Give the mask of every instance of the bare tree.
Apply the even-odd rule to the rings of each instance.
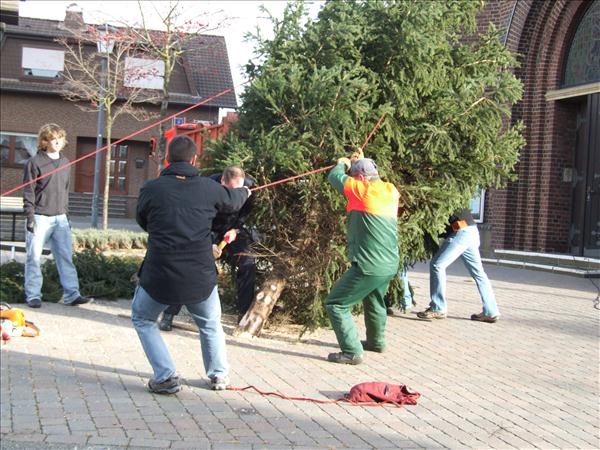
[[[111,143],[113,123],[121,114],[128,114],[141,121],[150,119],[153,115],[145,109],[134,105],[143,102],[155,102],[158,98],[147,89],[140,87],[139,81],[156,75],[154,67],[130,63],[135,56],[140,56],[140,49],[136,41],[136,36],[126,28],[89,27],[84,30],[71,30],[71,36],[56,40],[65,48],[65,67],[63,77],[63,96],[67,99],[75,102],[79,108],[85,111],[98,111],[102,106],[106,112],[105,133],[107,144]],[[103,230],[108,228],[108,208],[110,184],[110,146],[105,158],[105,177],[103,201]],[[114,43],[112,51],[101,55],[96,50],[97,42]],[[105,59],[104,68],[101,59]]]
[[[154,2],[142,2],[138,0],[141,22],[138,26],[128,28],[129,32],[136,38],[137,43],[147,57],[154,58],[163,62],[164,67],[160,114],[160,120],[168,116],[169,94],[169,85],[175,65],[182,62],[182,58],[185,53],[197,51],[203,46],[208,45],[202,38],[203,34],[219,29],[228,19],[220,16],[224,11],[204,12],[191,19],[184,19],[186,6],[179,1],[169,1],[165,10],[160,11],[155,7]],[[158,167],[162,167],[166,149],[166,142],[165,133],[169,126],[166,121],[160,124],[160,135],[157,148]],[[142,6],[151,3],[155,14],[162,25],[162,30],[151,30],[147,24],[147,16]]]

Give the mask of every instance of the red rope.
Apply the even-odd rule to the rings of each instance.
[[[1,197],[6,196],[23,188],[36,182],[57,172],[65,169],[85,159],[95,155],[100,152],[106,150],[109,146],[116,145],[124,141],[140,134],[156,126],[173,118],[174,117],[189,111],[208,102],[233,90],[233,87],[225,90],[185,109],[175,113],[163,119],[153,123],[141,129],[122,138],[81,157],[70,162],[69,163],[52,170],[47,173],[0,194]]]
[[[393,404],[397,407],[402,407],[404,403],[391,401],[383,402],[356,402],[344,397],[333,400],[326,400],[303,397],[291,397],[275,392],[266,392],[260,390],[254,386],[250,385],[242,388],[232,387],[228,387],[227,390],[236,391],[244,391],[252,389],[260,395],[269,396],[274,396],[285,400],[298,401],[306,401],[319,404],[328,404],[347,403],[353,406],[383,406],[387,404]]]
[[[378,128],[385,116],[385,113],[383,113],[374,127],[363,144],[360,148],[361,151],[363,151],[367,144],[370,140],[373,135]]]
[[[229,88],[207,99],[163,119],[153,123],[112,143],[72,161],[30,181],[22,184],[1,194],[0,196],[6,196],[36,182],[57,172],[65,169],[108,148],[110,146],[116,145],[153,127],[171,119],[176,116],[191,110],[233,90],[233,88]],[[251,191],[255,191],[281,184],[300,178],[331,169],[336,164],[313,170],[293,176],[252,188]],[[385,116],[384,112],[375,125],[360,149],[362,151],[370,140],[373,135],[378,128]]]
[[[276,181],[260,186],[252,188],[251,191],[254,191],[264,189],[273,186],[291,181],[295,179],[300,178],[316,173],[320,172],[325,171],[334,167],[335,167],[335,164],[329,166],[318,169],[312,170],[301,174],[286,178]]]
[[[316,173],[328,170],[336,166],[334,165],[336,164],[318,169],[313,170],[297,175],[286,178],[260,186],[250,189],[253,191],[264,189],[270,187],[281,184]],[[379,119],[373,128],[363,144],[360,148],[361,152],[365,148],[367,144],[385,117],[385,112]]]

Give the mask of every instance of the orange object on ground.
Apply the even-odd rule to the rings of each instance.
[[[39,336],[41,330],[32,322],[26,320],[22,309],[12,308],[8,303],[0,303],[0,321],[7,320],[11,322],[13,330],[19,335],[27,337],[32,337]]]
[[[23,310],[16,308],[12,308],[8,303],[2,303],[0,306],[0,320],[11,320],[13,327],[20,327],[25,325],[25,319],[24,315]]]

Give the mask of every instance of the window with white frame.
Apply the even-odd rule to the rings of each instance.
[[[128,57],[125,61],[125,65],[124,84],[126,87],[147,89],[163,89],[163,80],[165,69],[164,61],[148,59]]]
[[[0,132],[0,161],[2,166],[23,166],[30,157],[34,156],[37,152],[37,135],[29,134],[6,132]]]
[[[22,68],[24,76],[29,76],[49,78],[56,78],[60,77],[64,69],[64,51],[29,47],[22,47]]]
[[[485,194],[485,190],[478,188],[476,193],[474,197],[470,201],[469,208],[474,219],[476,223],[483,223],[484,219],[484,210]]]

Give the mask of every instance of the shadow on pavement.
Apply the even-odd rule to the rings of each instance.
[[[231,339],[227,339],[227,345],[259,351],[290,356],[294,356],[321,361],[325,361],[325,358],[313,355],[307,353],[297,352],[286,350],[278,350],[253,344],[245,343],[237,341],[232,341]]]
[[[19,391],[30,391],[42,379],[52,378],[58,381],[58,388],[78,386],[79,390],[71,392],[68,402],[55,404],[57,414],[71,417],[69,421],[99,420],[92,410],[70,410],[68,404],[89,404],[110,401],[106,408],[124,411],[130,409],[146,419],[145,413],[154,419],[164,417],[166,423],[175,413],[180,420],[192,419],[207,434],[215,448],[257,448],[244,441],[244,435],[239,436],[238,441],[219,441],[224,438],[208,432],[211,426],[224,427],[217,422],[205,423],[207,415],[221,417],[224,422],[234,420],[246,424],[242,416],[255,415],[261,418],[261,422],[278,429],[280,433],[271,433],[280,439],[277,445],[269,443],[269,436],[264,438],[266,442],[258,444],[258,448],[323,448],[343,447],[346,440],[351,439],[353,448],[425,448],[437,445],[434,440],[413,437],[410,441],[402,432],[408,429],[396,429],[406,414],[406,408],[385,408],[385,418],[390,424],[383,423],[379,412],[384,408],[358,407],[344,403],[320,405],[316,411],[331,409],[327,414],[307,414],[301,406],[296,409],[285,406],[289,401],[271,395],[266,403],[261,395],[252,391],[235,394],[229,390],[226,394],[214,393],[209,389],[207,381],[200,378],[184,379],[184,386],[196,388],[171,397],[148,393],[145,386],[149,373],[47,356],[11,351],[10,360],[3,360],[3,365],[7,365],[13,375],[7,382],[16,396]],[[29,373],[32,358],[37,366],[53,367],[53,373],[17,381],[15,373]],[[345,416],[360,409],[364,410],[351,425],[346,421],[345,428],[335,419],[339,415]],[[37,428],[37,436],[49,436],[69,442],[71,434],[52,434]],[[339,391],[318,390],[328,400],[335,400],[344,396],[345,392]],[[129,432],[136,432],[135,425],[127,425],[125,417],[116,428]],[[18,449],[51,448],[40,442],[40,447],[26,445],[22,447],[6,447]],[[306,432],[318,432],[321,436],[307,442]],[[308,401],[294,401],[297,405],[309,405]],[[84,445],[79,447],[67,444],[65,448],[89,448]],[[122,380],[123,374],[135,377],[130,380]],[[40,413],[34,408],[29,414],[36,416]],[[291,439],[284,445],[280,440],[284,437]],[[89,387],[94,393],[90,398],[86,391]],[[114,379],[101,374],[117,375]],[[332,444],[321,443],[321,439],[326,440]],[[245,424],[242,430],[252,429]],[[109,448],[104,445],[91,448]],[[139,448],[131,444],[126,448]],[[187,396],[186,392],[191,392],[193,396]],[[18,416],[11,414],[11,420]],[[293,440],[297,434],[298,441]]]
[[[590,279],[520,268],[512,268],[494,265],[495,264],[484,264],[485,270],[493,285],[496,282],[525,284],[530,287],[532,292],[538,292],[533,287],[554,288],[575,291],[594,293],[596,296],[597,289],[594,284]],[[457,260],[447,268],[447,274],[449,277],[456,276],[467,278],[468,282],[473,282],[467,270],[461,261]],[[409,268],[408,275],[410,279],[412,273],[427,277],[429,276],[429,262],[417,263],[414,267]],[[594,282],[598,285],[598,280]],[[503,285],[502,289],[506,289]]]

